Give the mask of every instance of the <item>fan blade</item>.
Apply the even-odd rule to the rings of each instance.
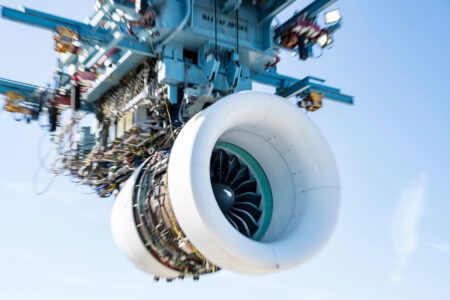
[[[212,156],[211,163],[212,172],[211,173],[213,179],[213,183],[220,183],[219,179],[220,177],[220,168],[219,155],[218,151],[214,151]]]
[[[217,168],[218,166],[217,167],[218,162],[218,158],[219,158],[217,154],[217,150],[214,150],[211,157],[211,161],[210,163],[213,168]]]
[[[235,202],[233,207],[234,207],[237,209],[241,209],[247,211],[252,216],[256,223],[258,222],[262,214],[261,210],[258,207],[251,203],[247,202]]]
[[[240,232],[248,237],[251,237],[251,235],[248,227],[247,226],[245,221],[237,215],[234,213],[230,211],[228,211],[227,214],[236,224],[237,225]]]
[[[236,156],[233,156],[233,157],[230,162],[229,169],[228,167],[228,172],[224,181],[225,184],[229,184],[229,182],[233,177],[234,179],[235,174],[239,171],[240,165],[239,161]]]
[[[238,225],[227,215],[229,214],[225,214],[226,219],[227,219],[236,230],[240,231]]]
[[[235,201],[238,202],[249,202],[253,204],[258,207],[260,206],[261,201],[261,197],[259,194],[255,193],[248,192],[236,196]]]
[[[210,177],[211,183],[216,183],[214,171],[215,170],[212,165],[211,163],[210,168]]]
[[[243,182],[234,190],[235,194],[239,194],[247,192],[256,192],[257,185],[255,181],[250,179],[250,180],[245,181]]]
[[[232,208],[231,211],[231,212],[235,214],[244,220],[249,230],[251,236],[255,233],[258,228],[257,223],[251,215],[247,211],[240,209],[236,208]]]
[[[230,186],[234,188],[241,183],[246,180],[250,179],[250,176],[248,168],[245,166],[243,166],[243,167],[236,175],[232,181],[231,180]]]
[[[220,177],[219,179],[222,184],[223,182],[223,180],[228,170],[228,156],[226,152],[222,150],[220,150],[219,152],[220,154],[219,153],[220,168],[219,166],[220,172]]]

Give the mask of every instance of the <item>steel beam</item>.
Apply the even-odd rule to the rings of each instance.
[[[21,95],[25,97],[29,97],[33,95],[34,93],[38,91],[42,91],[46,90],[46,88],[34,85],[19,82],[7,79],[1,78],[0,79],[0,94],[5,94],[9,92],[13,92]]]
[[[80,22],[49,14],[35,10],[26,8],[18,10],[2,6],[0,8],[2,17],[9,20],[56,32],[57,28],[61,26],[75,31],[79,36],[81,41],[90,44],[96,44],[109,45],[115,38],[115,33],[98,27],[96,27]],[[155,56],[150,46],[131,39],[127,37],[122,39],[117,45],[118,48],[127,50],[131,50],[142,55],[151,56]]]
[[[120,83],[120,81],[124,75],[125,75],[133,68],[140,64],[145,57],[131,51],[127,51],[112,67],[108,68],[104,74],[100,75],[94,83],[92,87],[85,93],[84,98],[85,102],[91,103],[99,100],[101,96],[113,87]]]
[[[352,96],[342,94],[339,89],[324,85],[325,80],[310,76],[304,78],[300,80],[287,76],[276,73],[276,72],[267,71],[254,74],[252,74],[252,79],[260,83],[277,87],[276,94],[286,98],[297,96],[315,91],[324,95],[324,98],[348,104],[353,104],[354,100]]]
[[[300,80],[295,83],[288,86],[284,88],[277,90],[277,94],[283,97],[287,98],[295,96],[299,96],[303,94],[307,94],[313,91],[323,94],[325,99],[332,100],[348,104],[353,104],[354,102],[353,97],[348,95],[342,94],[339,89],[327,86],[323,84],[326,81],[313,77],[305,77],[304,79]]]

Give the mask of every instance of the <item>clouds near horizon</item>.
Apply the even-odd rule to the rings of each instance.
[[[427,183],[427,176],[422,174],[403,189],[397,201],[392,222],[392,233],[391,231],[392,244],[395,257],[395,268],[390,277],[390,282],[394,284],[398,283],[403,280],[404,273],[409,263],[411,258],[416,251],[420,240],[418,232],[418,229],[425,210]]]

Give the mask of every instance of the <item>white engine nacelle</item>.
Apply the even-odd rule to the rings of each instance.
[[[317,253],[328,239],[335,224],[339,206],[339,181],[336,165],[329,147],[318,129],[302,111],[279,96],[257,92],[242,92],[225,97],[190,119],[177,136],[170,153],[148,160],[126,183],[119,194],[112,212],[112,228],[114,241],[138,267],[158,277],[173,278],[186,275],[196,276],[216,271],[218,267],[245,274],[263,274],[297,266]],[[153,186],[159,193],[151,192]]]

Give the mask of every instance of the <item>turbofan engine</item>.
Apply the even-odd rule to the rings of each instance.
[[[217,271],[221,268],[245,274],[263,274],[294,267],[309,259],[318,252],[328,239],[335,224],[339,205],[339,180],[335,162],[329,147],[317,128],[305,114],[283,98],[269,94],[257,92],[242,92],[225,97],[191,118],[179,132],[171,150],[156,152],[141,165],[122,187],[112,211],[112,230],[114,240],[137,267],[156,276],[171,279],[192,275],[196,280],[200,275]]]

